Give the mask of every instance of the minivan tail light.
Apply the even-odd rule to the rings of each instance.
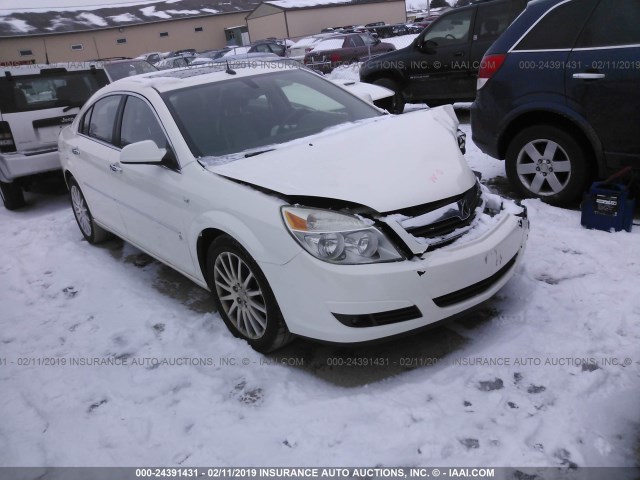
[[[16,148],[15,144],[10,127],[9,123],[5,121],[0,121],[0,152],[6,153],[9,152],[15,152]]]
[[[481,62],[477,82],[477,89],[480,90],[486,84],[488,80],[492,78],[502,66],[507,57],[507,54],[497,54],[495,55],[490,55],[484,56]]]

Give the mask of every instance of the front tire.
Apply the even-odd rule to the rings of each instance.
[[[25,203],[23,191],[20,185],[15,182],[10,183],[0,182],[0,195],[7,210],[15,210],[24,206],[27,203]]]
[[[586,187],[591,175],[588,154],[572,135],[561,129],[549,126],[534,126],[521,131],[512,141],[506,153],[506,173],[511,184],[521,196],[538,198],[549,204],[557,206],[565,206],[577,201]]]
[[[244,339],[257,351],[265,353],[281,348],[293,339],[293,335],[288,331],[275,297],[266,278],[257,264],[240,244],[228,236],[223,235],[212,242],[208,250],[207,261],[207,273],[210,286],[219,313],[228,328],[234,336]]]
[[[82,234],[87,241],[92,244],[98,244],[105,240],[109,237],[109,232],[105,230],[96,224],[94,219],[88,206],[85,198],[78,184],[75,179],[71,177],[69,181],[69,186],[71,201],[71,205],[73,210],[74,216]]]
[[[396,82],[388,78],[381,78],[373,82],[373,84],[386,88],[394,92],[393,96],[376,101],[374,104],[380,108],[384,109],[393,114],[399,114],[403,113],[405,105],[405,100]]]

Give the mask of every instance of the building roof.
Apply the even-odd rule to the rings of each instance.
[[[247,20],[279,13],[283,11],[324,8],[327,7],[336,7],[356,5],[364,5],[377,3],[396,2],[405,2],[405,0],[264,0],[257,5],[253,11],[247,16]]]
[[[259,4],[260,0],[133,0],[127,3],[122,2],[110,4],[105,0],[105,3],[86,6],[64,6],[53,8],[43,8],[13,7],[0,10],[0,37],[10,37],[65,33],[110,28],[115,28],[177,19],[245,12],[250,12]]]
[[[322,7],[342,6],[377,3],[385,2],[400,1],[402,0],[266,0],[262,3],[268,4],[283,10],[291,10],[308,9]]]

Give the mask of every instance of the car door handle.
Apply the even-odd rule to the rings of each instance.
[[[71,152],[76,155],[80,155],[80,150],[76,147],[75,147],[71,149]]]
[[[454,52],[453,57],[460,57],[464,56],[465,52],[464,51],[460,51],[455,53]]]
[[[111,171],[116,172],[122,172],[122,168],[119,163],[114,163],[109,165]]]
[[[589,73],[584,72],[580,73],[577,73],[573,74],[573,78],[575,79],[588,80],[592,80],[603,79],[607,76],[606,75],[601,73]]]

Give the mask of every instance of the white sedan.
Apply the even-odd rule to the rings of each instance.
[[[338,343],[359,343],[408,332],[466,311],[491,297],[509,280],[521,260],[529,228],[525,209],[488,192],[477,180],[460,151],[456,133],[458,123],[451,106],[397,116],[388,115],[345,89],[304,68],[258,66],[233,69],[224,64],[157,72],[119,80],[98,91],[59,137],[59,150],[76,220],[85,239],[98,244],[111,231],[212,292],[221,316],[231,332],[262,352],[282,347],[296,335]]]

